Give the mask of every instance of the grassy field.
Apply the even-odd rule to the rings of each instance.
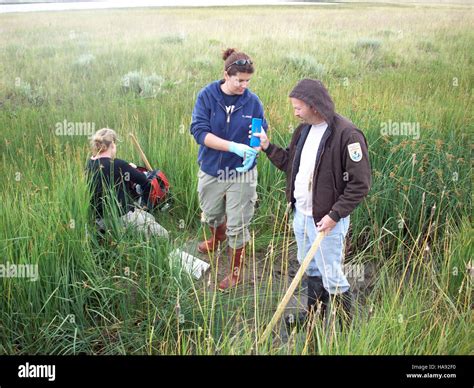
[[[2,132],[1,153],[0,264],[38,264],[38,281],[7,276],[0,280],[0,354],[472,354],[472,207],[470,149],[473,130],[474,19],[471,6],[393,6],[352,4],[317,7],[261,7],[243,8],[115,10],[1,15],[0,127]],[[281,342],[277,334],[261,346],[255,345],[288,285],[288,263],[295,260],[293,234],[284,214],[284,176],[263,157],[259,158],[259,204],[252,227],[253,254],[246,267],[254,281],[225,296],[206,286],[207,279],[195,283],[167,256],[171,250],[203,235],[197,196],[197,146],[188,129],[197,91],[222,75],[221,49],[235,46],[251,55],[257,67],[250,87],[264,102],[272,142],[286,145],[296,124],[287,96],[297,81],[306,76],[323,80],[332,95],[338,112],[350,118],[367,135],[373,172],[373,189],[352,216],[352,248],[347,262],[362,267],[376,266],[374,282],[357,304],[358,312],[349,331],[323,330],[319,323],[306,332]],[[83,168],[88,157],[87,129],[115,128],[123,140],[117,155],[126,160],[140,162],[127,134],[135,131],[153,166],[163,169],[171,179],[174,202],[169,212],[156,215],[173,237],[167,242],[115,230],[103,244],[92,233]],[[281,282],[275,279],[274,268],[281,268]],[[74,135],[66,130],[72,122]]]

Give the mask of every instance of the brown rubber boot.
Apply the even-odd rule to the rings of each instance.
[[[198,251],[203,254],[213,253],[217,248],[219,243],[226,240],[226,222],[223,223],[216,228],[210,227],[211,232],[211,236],[208,240],[200,242],[198,246]]]
[[[234,287],[242,281],[242,276],[241,272],[243,267],[244,257],[244,247],[239,248],[234,250],[234,248],[228,247],[228,255],[230,259],[230,262],[232,270],[230,274],[225,277],[219,284],[219,291],[225,291],[230,288]]]

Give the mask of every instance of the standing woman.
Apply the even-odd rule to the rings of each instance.
[[[212,236],[208,240],[201,242],[198,247],[199,252],[208,254],[214,252],[219,244],[228,238],[228,253],[230,264],[230,273],[219,283],[219,289],[223,291],[235,286],[241,281],[241,269],[244,262],[245,252],[244,248],[250,237],[248,226],[253,216],[256,201],[257,173],[256,162],[257,150],[250,147],[250,130],[252,118],[263,119],[262,127],[267,130],[267,124],[264,118],[263,106],[259,98],[247,88],[254,72],[253,63],[247,54],[229,48],[223,52],[224,68],[224,79],[215,81],[206,86],[198,93],[196,104],[193,111],[190,131],[199,145],[198,162],[200,169],[198,175],[198,190],[200,206],[203,213],[203,218],[210,228]]]

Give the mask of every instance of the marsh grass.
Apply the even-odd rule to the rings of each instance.
[[[473,277],[466,267],[472,255],[470,139],[467,134],[472,130],[472,87],[473,53],[472,13],[461,6],[449,8],[348,5],[321,9],[298,7],[211,9],[120,10],[0,15],[4,37],[0,43],[3,69],[0,80],[0,124],[3,134],[0,220],[1,262],[39,264],[39,281],[16,278],[0,278],[0,354],[469,354]],[[296,124],[287,96],[299,77],[321,77],[333,96],[338,111],[355,122],[368,138],[373,174],[372,192],[352,215],[352,249],[347,262],[376,267],[375,278],[365,294],[361,290],[353,325],[344,332],[315,323],[306,333],[292,334],[285,342],[278,331],[261,347],[256,344],[289,283],[289,262],[295,261],[290,219],[285,215],[284,178],[263,156],[259,159],[258,207],[252,227],[251,251],[245,269],[250,282],[225,295],[214,289],[219,268],[214,263],[203,281],[192,280],[168,255],[173,249],[203,236],[197,196],[197,146],[188,131],[197,91],[221,75],[221,50],[229,46],[250,53],[257,67],[250,87],[264,103],[273,143],[287,145]],[[56,136],[54,127],[65,120],[114,128],[120,134],[119,157],[140,163],[127,134],[134,131],[153,166],[164,170],[171,180],[174,202],[169,212],[154,214],[171,233],[170,241],[147,238],[115,225],[103,239],[94,232],[89,209],[89,196],[83,170],[88,156],[87,136]],[[420,137],[381,135],[381,123],[390,121],[419,123]],[[134,79],[123,93],[123,78]]]

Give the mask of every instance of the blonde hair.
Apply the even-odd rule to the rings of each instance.
[[[108,150],[112,143],[116,143],[117,139],[117,133],[112,129],[106,128],[102,128],[97,131],[90,139],[91,150],[93,155],[95,156],[103,152]]]

